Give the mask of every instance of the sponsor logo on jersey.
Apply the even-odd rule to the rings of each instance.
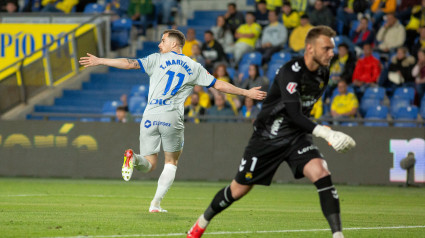
[[[247,172],[245,176],[246,180],[248,180],[248,181],[252,179],[253,177],[252,173],[251,172]]]
[[[146,120],[144,124],[145,128],[147,128],[151,127],[152,124],[150,120]]]
[[[303,107],[309,107],[315,104],[317,100],[310,100],[308,101],[303,101],[302,104]]]
[[[271,134],[276,136],[278,133],[279,128],[281,124],[283,121],[283,117],[279,117],[275,119],[271,127],[271,132],[270,132]]]
[[[164,122],[160,121],[153,121],[153,125],[156,126],[163,126],[170,127],[171,125],[171,123]]]
[[[289,93],[292,94],[296,92],[297,83],[293,82],[292,82],[288,83],[288,84],[286,88]]]
[[[169,99],[164,99],[166,100],[160,99],[152,99],[149,103],[149,105],[171,105],[171,100]]]
[[[184,68],[189,75],[192,75],[193,73],[193,71],[185,61],[181,60],[167,60],[165,63],[165,64],[160,65],[160,68],[165,70],[168,67],[174,65],[179,65]]]
[[[304,148],[297,151],[300,155],[312,150],[318,149],[318,147],[314,145],[309,145],[311,146],[304,147]]]
[[[293,67],[291,67],[294,72],[299,72],[299,71],[301,68],[301,66],[299,66],[298,62],[296,62],[291,66]]]

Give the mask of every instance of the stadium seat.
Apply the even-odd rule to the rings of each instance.
[[[380,105],[381,104],[381,100],[376,98],[365,98],[363,97],[360,103],[360,114],[364,117],[369,108],[374,107],[376,107]]]
[[[270,82],[270,86],[272,85],[272,81],[273,83],[275,77],[278,72],[278,71],[282,66],[282,64],[280,63],[276,63],[274,64],[269,64],[268,69],[266,75]]]
[[[119,106],[123,104],[119,101],[108,101],[106,102],[105,102],[102,108],[102,114],[107,115],[115,115],[116,109]]]
[[[145,97],[135,96],[134,96],[129,99],[129,112],[133,115],[139,115],[143,114],[147,104],[147,101]]]
[[[367,98],[371,98],[375,99],[384,100],[385,96],[385,88],[381,87],[368,87],[365,92],[362,98],[362,99]]]
[[[146,85],[137,85],[133,86],[130,93],[130,97],[136,96],[143,97],[148,97],[149,91],[148,86]]]
[[[418,113],[418,108],[415,106],[410,106],[406,107],[403,107],[398,110],[394,115],[393,118],[396,120],[411,120],[413,121],[417,119]],[[417,124],[412,122],[396,122],[395,121],[394,126],[399,127],[417,127]]]
[[[95,3],[90,3],[86,5],[84,9],[84,13],[103,13],[105,11],[105,7],[103,5]]]
[[[243,81],[248,78],[249,74],[248,73],[250,64],[244,64],[239,66],[238,73],[242,73],[243,74],[242,81]],[[260,76],[264,76],[264,72],[262,68],[263,67],[258,67]]]
[[[421,102],[420,106],[421,104],[420,108],[420,112],[419,113],[423,120],[424,119],[425,121],[425,94],[421,101],[420,104]]]
[[[342,122],[338,125],[350,127],[358,126],[358,123],[356,122]]]
[[[392,117],[394,117],[397,112],[402,108],[406,108],[411,105],[410,100],[406,98],[401,98],[393,97],[393,98],[390,103],[391,110],[390,112]]]
[[[112,22],[111,29],[111,46],[112,50],[113,50],[125,47],[129,45],[130,43],[130,33],[132,26],[132,20],[127,18],[122,18]]]
[[[386,122],[373,122],[373,120],[383,120],[387,119],[388,111],[388,107],[380,105],[376,105],[378,106],[370,107],[369,107],[364,118],[369,120],[364,123],[365,126],[384,127],[388,126],[388,123]]]
[[[393,96],[393,100],[395,98],[401,98],[408,99],[411,105],[413,103],[415,95],[415,89],[412,87],[400,87],[395,89]]]
[[[227,67],[226,70],[229,75],[229,77],[233,80],[235,80],[235,76],[236,72],[234,68],[230,67]]]
[[[282,65],[291,60],[292,56],[290,53],[278,52],[277,52],[273,54],[269,63],[270,64],[276,64],[278,63],[282,64]]]
[[[250,53],[245,53],[239,63],[239,66],[247,64],[254,64],[260,66],[261,66],[262,56],[263,55],[259,52],[248,52]]]

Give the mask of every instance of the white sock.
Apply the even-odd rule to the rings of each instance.
[[[333,238],[344,238],[344,237],[342,233],[343,232],[336,232],[334,233],[333,234]]]
[[[208,225],[209,223],[210,222],[205,219],[203,214],[199,217],[198,222],[198,224],[201,228],[205,229]]]
[[[133,154],[135,159],[135,161],[134,165],[137,170],[142,172],[145,173],[149,172],[151,170],[152,166],[150,162],[145,158],[141,155],[137,154]]]
[[[151,203],[151,206],[158,207],[160,206],[160,203],[167,192],[169,188],[170,188],[174,181],[177,168],[178,167],[172,164],[165,164],[162,172],[160,176],[158,181],[158,185],[155,196]]]

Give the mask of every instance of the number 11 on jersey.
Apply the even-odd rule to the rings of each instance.
[[[166,95],[170,89],[171,85],[175,75],[175,72],[173,71],[167,71],[166,75],[167,73],[168,77],[169,75],[165,90],[164,91],[163,95]],[[185,75],[181,73],[178,73],[176,76],[179,78],[178,82],[175,88],[172,90],[171,95],[174,96],[178,91],[182,85],[185,77]]]

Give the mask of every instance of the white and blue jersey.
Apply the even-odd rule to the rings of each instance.
[[[178,111],[180,115],[184,115],[184,103],[186,99],[191,93],[194,86],[197,85],[210,87],[214,85],[216,80],[208,71],[199,64],[183,54],[177,54],[176,51],[162,54],[156,53],[138,60],[142,71],[146,73],[150,76],[149,94],[148,99],[148,104],[143,115],[156,114],[173,111]]]

